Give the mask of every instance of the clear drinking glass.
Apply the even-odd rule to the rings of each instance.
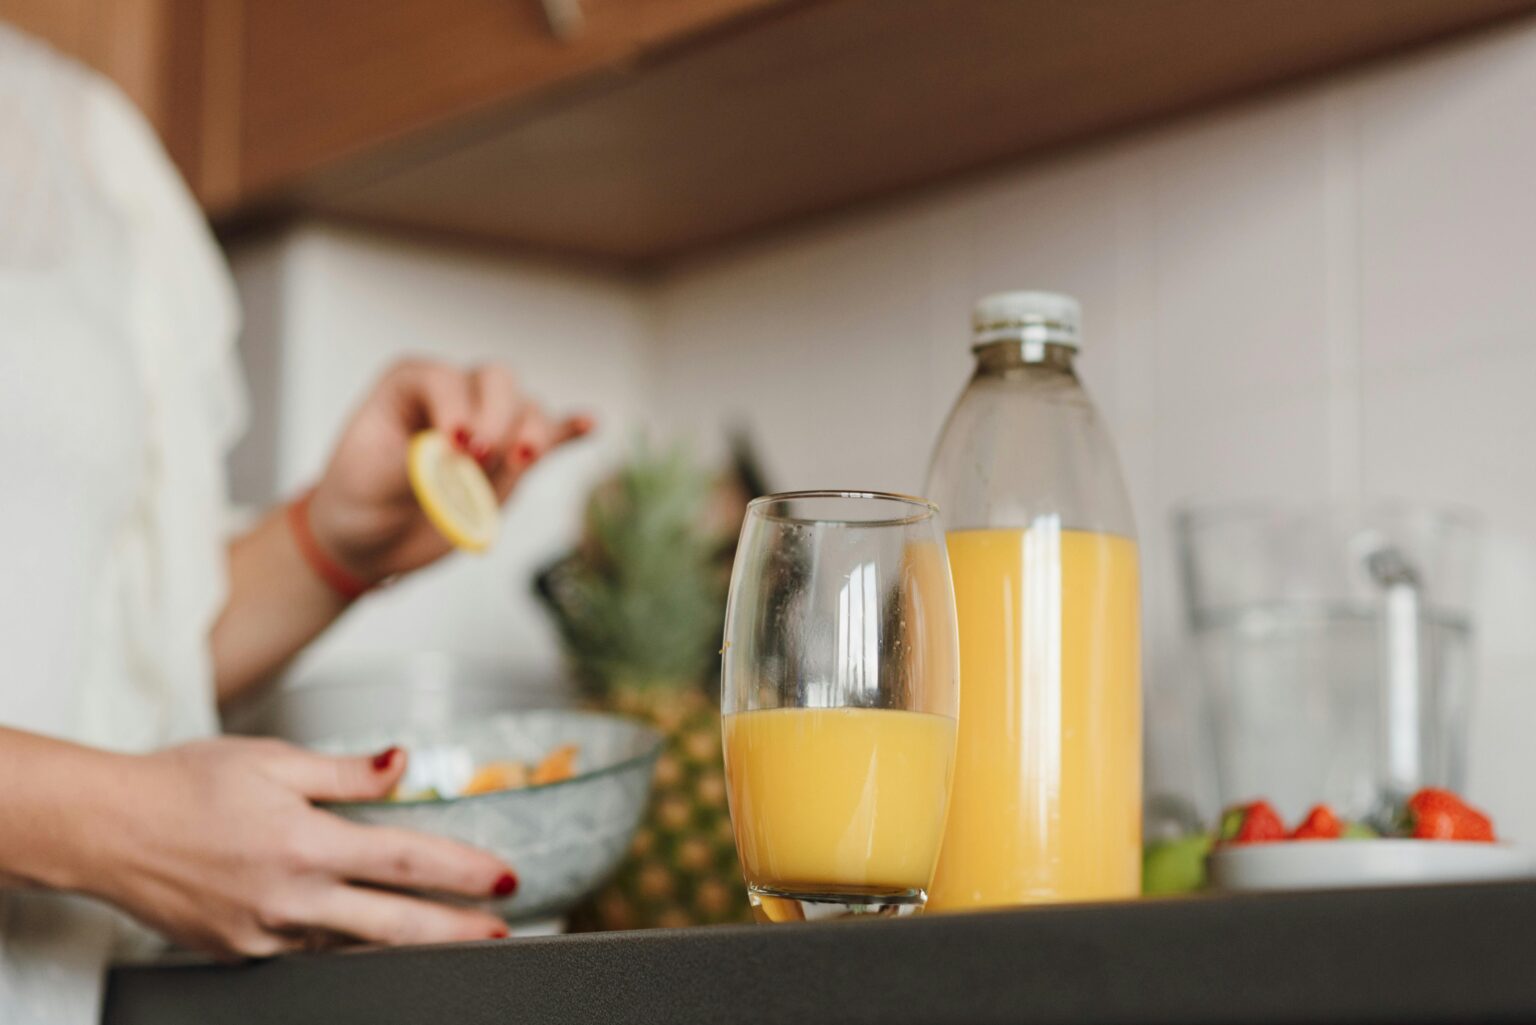
[[[859,914],[901,915],[920,910],[926,901],[944,829],[954,755],[958,696],[958,648],[953,587],[937,510],[925,500],[881,493],[803,492],[765,496],[749,504],[730,585],[722,665],[723,740],[732,822],[754,912],[761,921],[801,920]]]

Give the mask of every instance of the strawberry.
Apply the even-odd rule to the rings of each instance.
[[[1311,809],[1305,818],[1291,834],[1290,838],[1294,840],[1316,840],[1339,839],[1343,831],[1340,821],[1329,806],[1325,804],[1318,804]]]
[[[1491,821],[1485,814],[1468,805],[1452,792],[1437,788],[1424,788],[1413,795],[1407,803],[1407,817],[1410,835],[1415,838],[1491,842],[1495,839]]]
[[[1287,836],[1284,824],[1277,812],[1267,801],[1259,800],[1228,809],[1223,815],[1219,837],[1220,842],[1236,844],[1262,843],[1284,840]]]

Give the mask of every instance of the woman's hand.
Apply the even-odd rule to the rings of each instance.
[[[97,825],[100,847],[94,856],[93,885],[79,887],[118,905],[183,945],[225,957],[264,956],[313,944],[316,937],[341,936],[385,945],[496,938],[508,934],[501,920],[487,913],[381,889],[391,887],[449,893],[480,899],[508,895],[517,885],[511,870],[491,854],[446,839],[413,832],[357,825],[310,804],[314,800],[365,800],[385,798],[402,775],[406,759],[398,748],[373,757],[330,757],[269,739],[219,738],[126,759],[117,789],[119,812]]]
[[[407,465],[408,443],[415,432],[432,426],[444,432],[484,465],[499,498],[504,501],[522,477],[548,450],[591,431],[588,417],[549,418],[538,404],[520,394],[509,371],[495,366],[466,371],[435,363],[405,362],[390,369],[351,417],[315,490],[301,506],[276,508],[230,546],[229,597],[211,633],[215,678],[220,702],[231,701],[261,684],[345,610],[354,588],[339,589],[318,574],[292,528],[291,511],[307,516],[309,539],[360,583],[374,583],[424,566],[448,552],[449,544],[428,521],[410,487]]]
[[[363,580],[375,581],[419,568],[444,555],[450,547],[425,517],[410,488],[406,466],[408,441],[415,432],[429,427],[439,429],[484,466],[499,498],[505,500],[525,472],[550,449],[588,433],[593,425],[588,417],[550,418],[538,404],[521,393],[511,372],[495,364],[468,371],[435,362],[411,361],[396,364],[383,377],[351,418],[309,503],[310,525],[319,544]]]

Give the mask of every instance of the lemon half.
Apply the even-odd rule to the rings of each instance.
[[[435,430],[425,430],[413,435],[408,448],[408,476],[415,496],[433,526],[454,546],[468,551],[483,552],[495,542],[499,527],[499,508],[494,491],[487,477],[474,459],[456,449],[445,435]]]

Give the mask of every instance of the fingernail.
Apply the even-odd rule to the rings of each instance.
[[[531,463],[535,459],[536,453],[534,447],[524,442],[516,448],[515,455],[518,463],[524,465]]]
[[[490,934],[490,939],[506,939],[509,935],[509,930],[504,926],[492,930]]]
[[[573,418],[573,427],[579,433],[584,434],[590,432],[596,424],[594,420],[591,416],[583,415],[579,415]]]
[[[452,433],[452,439],[455,447],[462,451],[468,451],[471,439],[468,429],[462,426],[455,428]]]
[[[470,442],[468,452],[482,467],[490,466],[491,452],[490,447],[478,440],[474,440]]]
[[[492,895],[500,897],[507,897],[515,893],[518,887],[518,879],[512,872],[504,872],[497,879],[492,889]]]
[[[399,750],[398,746],[393,746],[374,756],[372,760],[372,766],[377,771],[384,771],[390,768]]]

